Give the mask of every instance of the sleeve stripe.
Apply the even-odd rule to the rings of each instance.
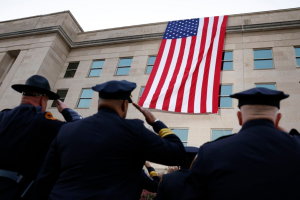
[[[153,176],[158,176],[158,175],[155,171],[151,171],[149,175],[150,175],[151,179]]]
[[[159,134],[159,136],[163,138],[164,137],[171,134],[174,134],[171,130],[167,128],[164,128],[160,130],[158,134]]]

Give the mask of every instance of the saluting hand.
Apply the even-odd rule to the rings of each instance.
[[[135,103],[132,103],[145,117],[146,120],[149,125],[152,125],[156,119],[154,115],[148,110],[143,108],[139,105]]]
[[[65,108],[69,108],[69,106],[65,103],[58,99],[57,100],[57,104],[56,105],[59,112],[61,113]]]

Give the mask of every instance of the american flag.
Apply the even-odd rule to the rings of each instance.
[[[227,20],[227,16],[218,16],[214,17],[200,18],[193,19],[174,21],[169,22],[165,31],[157,57],[148,81],[139,102],[140,105],[146,108],[151,108],[175,112],[188,113],[218,113],[218,107],[220,74],[224,40]]]

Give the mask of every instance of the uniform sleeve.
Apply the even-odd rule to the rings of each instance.
[[[37,177],[36,183],[34,188],[32,200],[48,200],[49,196],[50,193],[53,187],[59,176],[60,172],[60,161],[57,146],[57,139],[55,139],[51,145],[42,167]]]
[[[142,138],[142,148],[143,148],[142,152],[143,152],[147,161],[153,162],[171,166],[178,166],[182,164],[185,160],[185,152],[184,147],[182,143],[178,137],[163,123],[160,121],[158,121],[153,124],[153,128],[157,134],[149,130],[143,126],[142,129],[142,134],[140,134]]]
[[[157,194],[155,200],[165,200],[166,199],[164,194],[163,183],[163,177],[162,177],[160,182],[159,183],[157,191]]]
[[[141,183],[142,189],[144,189],[150,192],[155,192],[155,193],[157,192],[158,182],[149,177],[147,177],[149,176],[145,174],[144,170],[142,170],[141,175]]]
[[[202,167],[204,163],[202,160],[203,160],[203,156],[202,151],[203,153],[203,147],[200,147],[197,158],[194,161],[192,165],[189,173],[185,181],[185,183],[183,197],[184,200],[194,200],[199,199],[204,200],[208,199],[207,190],[207,184],[206,179],[203,172]]]
[[[159,176],[158,175],[153,167],[147,167],[148,172],[151,178],[158,183],[160,180]]]
[[[77,121],[83,118],[75,111],[69,108],[65,108],[62,112],[62,114],[64,118],[67,122],[72,122]]]

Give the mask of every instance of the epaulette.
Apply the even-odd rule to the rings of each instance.
[[[300,135],[300,134],[296,129],[292,129],[289,133],[289,135],[293,136],[296,135]]]
[[[51,112],[46,112],[45,117],[45,118],[50,120],[54,120],[61,121],[57,119],[53,117],[53,116]]]
[[[13,109],[4,109],[0,111],[1,112],[12,110]]]

